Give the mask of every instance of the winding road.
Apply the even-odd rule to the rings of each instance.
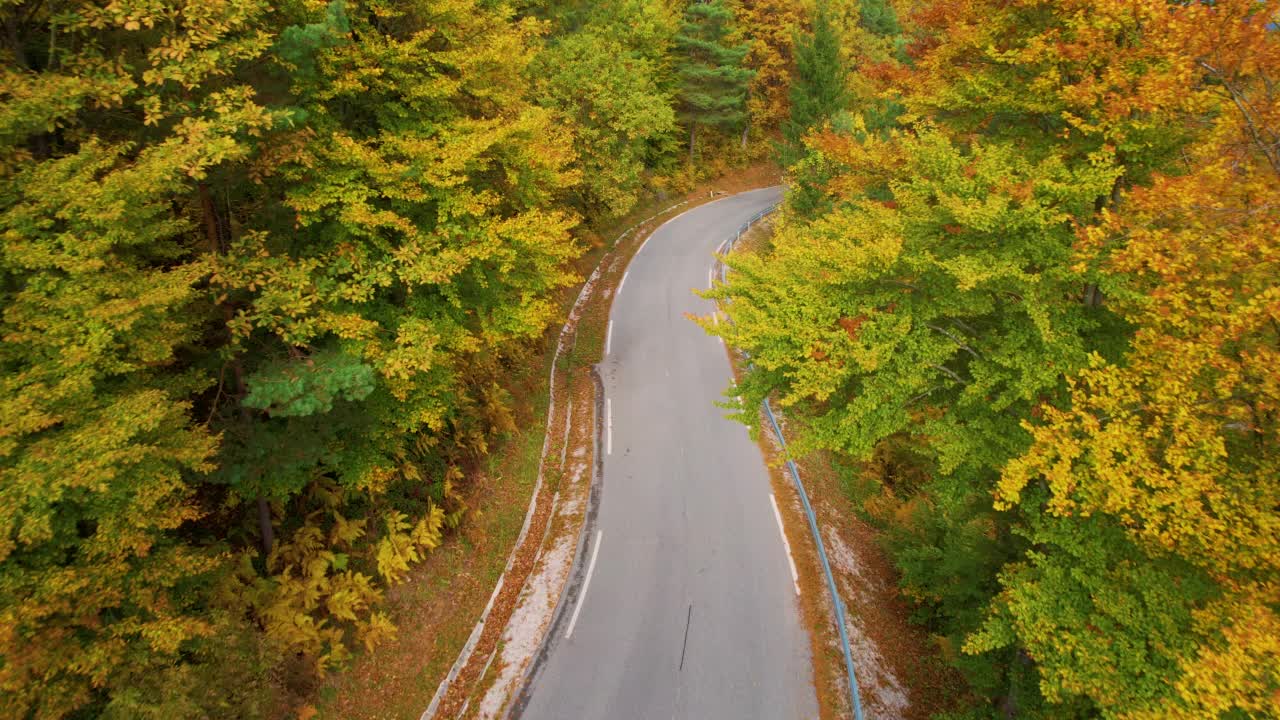
[[[802,625],[790,549],[786,546],[762,454],[741,425],[730,421],[716,404],[731,375],[724,346],[692,323],[685,314],[710,314],[713,305],[692,292],[708,286],[714,251],[745,221],[780,199],[780,187],[739,194],[692,209],[656,230],[632,261],[613,303],[601,374],[604,382],[603,477],[598,517],[583,530],[586,539],[558,617],[512,713],[526,720],[787,720],[817,718],[808,635]]]

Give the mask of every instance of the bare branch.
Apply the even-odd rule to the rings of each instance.
[[[927,327],[940,333],[952,340],[957,346],[971,354],[975,359],[981,359],[981,356],[971,347],[954,334],[944,328],[931,324],[926,324]]]
[[[939,364],[931,364],[930,367],[939,370],[953,379],[957,382],[963,385],[969,385],[970,383],[966,381],[953,371]]]

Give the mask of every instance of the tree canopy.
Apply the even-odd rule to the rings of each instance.
[[[747,118],[746,95],[753,72],[743,64],[750,49],[748,45],[734,43],[736,31],[733,9],[723,0],[690,3],[685,9],[683,22],[675,40],[677,57],[676,74],[679,85],[678,94],[679,116],[689,132],[689,150],[691,161],[695,151],[698,127],[707,127],[729,130],[740,128]]]
[[[395,634],[384,597],[468,518],[462,490],[516,425],[510,377],[537,357],[579,277],[575,263],[613,222],[713,171],[715,157],[749,160],[748,137],[777,141],[791,187],[768,249],[730,258],[729,282],[715,290],[735,320],[713,328],[754,359],[738,390],[745,404],[773,397],[799,434],[797,447],[833,451],[858,511],[879,526],[916,617],[971,686],[953,718],[1256,718],[1280,716],[1280,97],[1280,3],[1270,0],[1088,2],[1084,0],[839,0],[835,2],[502,0],[8,1],[0,9],[0,659],[0,715],[19,718],[265,717],[289,685],[306,686]]]
[[[495,440],[514,429],[509,381],[560,317],[564,289],[580,281],[573,263],[591,243],[592,232],[680,183],[676,94],[717,100],[685,107],[680,123],[703,125],[707,142],[725,142],[744,116],[745,50],[728,5],[689,9],[689,34],[678,52],[683,5],[637,0],[615,3],[418,0],[395,4],[350,0],[64,3],[16,0],[0,7],[0,178],[0,692],[7,717],[256,717],[267,712],[278,684],[340,669],[356,647],[371,647],[395,633],[381,599],[466,516],[458,489],[482,468]],[[710,73],[679,75],[676,65],[700,61]]]
[[[1279,713],[1280,491],[1276,417],[1280,338],[1276,148],[1277,4],[1248,0],[1208,3],[985,2],[900,4],[914,11],[899,23],[890,3],[861,3],[861,28],[906,50],[900,56],[855,36],[847,124],[810,131],[793,172],[789,205],[767,253],[732,258],[729,284],[719,289],[734,321],[713,328],[752,356],[753,366],[738,389],[747,405],[772,395],[801,429],[801,447],[832,449],[844,460],[858,507],[884,529],[907,596],[978,696],[966,717],[1269,717]]]

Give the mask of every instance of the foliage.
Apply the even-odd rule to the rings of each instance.
[[[813,23],[812,33],[797,43],[795,79],[790,88],[790,114],[783,133],[785,140],[784,165],[794,162],[802,149],[801,140],[811,129],[821,126],[849,107],[848,71],[842,61],[839,39],[826,11],[820,8]]]
[[[580,207],[592,216],[613,217],[625,214],[635,205],[645,178],[645,168],[653,166],[668,149],[676,128],[670,91],[664,87],[664,61],[675,32],[675,17],[650,3],[634,0],[574,15],[577,31],[552,40],[535,61],[530,73],[537,81],[537,95],[542,105],[557,110],[578,129],[575,136],[576,166],[582,175]]]
[[[747,102],[751,125],[762,133],[776,132],[789,116],[793,82],[797,78],[795,66],[795,37],[807,23],[811,11],[805,4],[791,0],[746,0],[741,5],[740,24],[750,36],[749,49],[744,65],[753,72]]]
[[[210,381],[187,371],[181,359],[200,335],[201,283],[208,262],[186,249],[192,222],[173,211],[210,167],[245,154],[244,139],[271,126],[273,118],[230,78],[235,65],[264,51],[266,38],[253,27],[265,9],[254,2],[218,4],[176,3],[164,15],[148,6],[73,5],[54,16],[41,4],[5,7],[6,21],[22,40],[6,48],[14,62],[5,66],[3,124],[0,280],[3,304],[0,389],[0,691],[11,716],[58,717],[102,700],[105,689],[138,686],[168,675],[187,649],[213,636],[220,624],[203,612],[201,592],[218,561],[217,553],[182,542],[175,532],[204,514],[185,478],[210,470],[216,437],[191,419],[191,395]],[[103,119],[117,112],[131,116],[132,135]],[[58,23],[58,43],[33,29]]]
[[[751,353],[755,365],[739,388],[748,407],[769,394],[790,410],[807,446],[835,449],[865,464],[861,507],[882,526],[918,616],[988,704],[972,712],[1041,717],[1269,717],[1277,714],[1280,490],[1277,460],[1278,312],[1277,124],[1275,2],[1029,2],[922,3],[908,22],[907,64],[868,56],[852,81],[851,109],[864,111],[844,128],[809,135],[788,210],[768,256],[731,259],[731,282],[713,294],[727,300],[735,322],[710,328]],[[902,129],[880,123],[867,99],[897,103]],[[892,31],[877,3],[863,3],[863,30]]]
[[[1209,87],[1219,103],[1231,102],[1204,140],[1188,147],[1189,171],[1159,176],[1126,194],[1121,210],[1103,212],[1097,225],[1081,231],[1080,261],[1098,264],[1106,274],[1115,306],[1136,329],[1122,363],[1097,359],[1071,383],[1071,404],[1047,409],[1032,449],[1005,469],[997,498],[1004,505],[1035,502],[1052,518],[1104,517],[1124,533],[1114,544],[1150,562],[1180,563],[1208,589],[1162,600],[1158,610],[1179,609],[1175,624],[1163,633],[1172,686],[1165,682],[1134,699],[1134,686],[1110,687],[1095,670],[1059,659],[1061,638],[1078,638],[1080,626],[1046,615],[1042,605],[1012,599],[976,641],[976,648],[1012,632],[1044,659],[1047,687],[1089,695],[1103,708],[1135,717],[1205,716],[1234,711],[1263,717],[1280,711],[1275,692],[1280,676],[1280,648],[1276,644],[1280,535],[1280,453],[1277,448],[1278,359],[1277,216],[1270,198],[1280,197],[1280,176],[1273,162],[1274,146],[1254,134],[1249,124],[1278,110],[1266,82],[1280,58],[1254,7],[1225,4],[1211,12],[1195,7],[1155,28],[1179,42],[1172,50],[1198,61],[1214,50]],[[1049,495],[1030,501],[1028,485],[1042,477]],[[1148,590],[1152,583],[1117,577],[1109,584]],[[1032,626],[1055,631],[1054,642],[1045,646]],[[1199,34],[1206,27],[1218,36],[1209,44]],[[1063,543],[1066,558],[1075,557],[1074,543]],[[1014,594],[1033,581],[1009,583]],[[1091,618],[1106,610],[1084,605]]]
[[[879,36],[889,36],[899,34],[901,29],[895,9],[887,0],[859,0],[859,24],[868,31]]]
[[[650,177],[671,164],[675,143],[679,7],[632,0],[606,10],[591,3],[421,0],[391,5],[350,0],[64,3],[17,0],[0,6],[0,98],[0,308],[0,696],[13,717],[259,717],[352,654],[394,633],[379,600],[461,521],[466,511],[455,488],[479,468],[494,439],[515,427],[504,382],[558,318],[560,290],[575,282],[579,222],[603,222],[632,208]],[[729,102],[684,120],[714,126],[736,123],[748,74],[736,67]]]
[[[432,505],[424,516],[412,525],[404,514],[393,510],[384,515],[382,533],[375,533],[376,542],[362,541],[370,534],[369,519],[347,519],[339,512],[348,499],[340,488],[324,482],[313,484],[306,494],[306,505],[315,508],[288,542],[276,545],[267,561],[270,577],[259,577],[248,555],[243,555],[235,584],[223,591],[245,597],[264,626],[269,637],[286,651],[298,653],[314,662],[317,671],[340,665],[350,657],[349,635],[368,648],[396,633],[387,613],[377,608],[383,593],[374,575],[389,585],[403,581],[411,565],[421,560],[424,553],[440,545],[445,513],[441,507]]]
[[[696,148],[697,131],[700,126],[732,131],[741,127],[747,119],[746,106],[747,89],[754,73],[742,65],[750,49],[748,45],[732,44],[735,33],[733,9],[723,0],[710,0],[706,2],[693,2],[686,7],[682,26],[675,39],[678,112],[678,116],[689,132],[689,150],[691,162]]]

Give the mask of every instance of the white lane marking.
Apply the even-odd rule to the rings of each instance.
[[[606,356],[610,355],[611,341],[612,336],[613,324],[611,319],[608,324],[606,344],[605,353]]]
[[[623,272],[624,274],[620,282],[617,290],[615,294],[615,298],[620,295],[622,291],[626,281],[629,274],[629,269]]]
[[[606,398],[606,454],[611,456],[612,444],[612,425],[611,402],[611,398]]]
[[[713,313],[712,318],[713,316],[713,324],[717,326],[718,326],[719,322],[719,314],[721,314],[717,311],[718,312]]]
[[[801,591],[798,582],[798,575],[788,540],[786,536],[778,506],[774,495],[770,492],[770,499],[775,517],[778,525],[781,538],[786,550],[787,555],[793,580],[793,584],[796,595],[799,596]]]
[[[707,284],[708,288],[712,288],[713,286],[714,266],[708,268],[708,279]]]
[[[602,530],[597,530],[597,534],[595,540],[595,545],[593,549],[587,572],[577,606],[573,614],[565,636],[566,640],[571,638],[573,632],[580,613],[585,601],[585,599],[593,573],[601,543],[602,537]]]

